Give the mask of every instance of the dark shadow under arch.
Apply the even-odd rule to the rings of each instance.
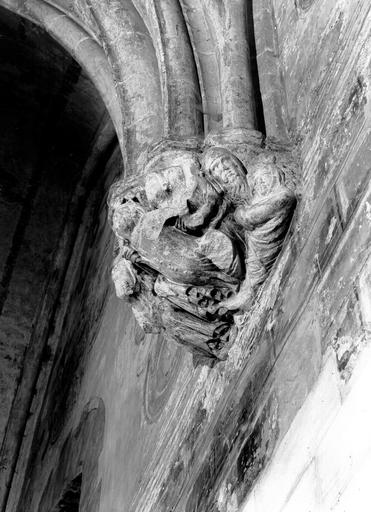
[[[101,92],[96,89],[89,76],[72,56],[38,25],[2,6],[6,2],[0,2],[0,52],[1,56],[0,99],[3,126],[0,137],[1,162],[0,167],[0,239],[0,335],[3,350],[7,339],[6,349],[0,353],[0,366],[2,381],[0,388],[0,460],[0,510],[4,510],[15,474],[14,488],[19,489],[30,452],[36,421],[51,367],[51,363],[58,339],[55,330],[58,316],[64,308],[59,299],[65,285],[67,273],[88,199],[94,190],[100,187],[99,194],[104,195],[103,185],[105,166],[118,147],[115,129],[103,102]],[[22,438],[27,425],[28,436]],[[33,414],[28,414],[33,401]],[[21,469],[15,472],[16,463]]]
[[[105,424],[105,407],[102,398],[93,398],[84,408],[78,426],[69,433],[63,445],[59,462],[57,466],[50,476],[46,485],[37,512],[95,512],[99,510],[101,483],[98,472],[98,465],[99,457],[103,447]],[[19,512],[26,512],[30,498],[25,492]]]

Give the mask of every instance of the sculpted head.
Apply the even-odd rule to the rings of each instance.
[[[284,182],[284,176],[282,172],[277,166],[275,157],[271,155],[259,155],[254,163],[253,167],[254,171],[251,178],[252,191],[254,197],[264,197],[272,193],[276,188],[281,186]]]
[[[129,239],[135,227],[143,216],[145,212],[143,207],[136,201],[132,199],[123,198],[120,205],[113,211],[112,218],[112,227],[117,236],[123,239]]]
[[[117,297],[122,298],[127,297],[134,294],[136,290],[137,280],[135,271],[133,266],[131,262],[126,259],[119,256],[116,260],[112,270],[112,277],[115,287]]]
[[[184,186],[184,174],[182,168],[178,166],[167,167],[150,173],[146,176],[145,183],[146,196],[151,206],[155,208],[161,205],[167,205],[172,203],[174,198]]]
[[[112,228],[116,235],[120,239],[129,239],[133,230],[145,212],[143,205],[144,191],[142,183],[137,180],[135,183],[128,184],[124,179],[120,179],[111,186],[108,199],[109,213],[109,217]]]
[[[213,180],[217,180],[217,181],[221,187],[231,191],[231,192],[245,189],[247,185],[246,176],[246,171],[241,161],[225,148],[213,147],[206,150],[203,155],[203,169],[206,176]]]
[[[196,187],[197,181],[197,174],[199,170],[199,163],[196,154],[190,151],[182,150],[169,150],[151,160],[146,167],[145,172],[145,190],[148,201],[152,208],[171,208],[177,210],[181,213],[184,209],[186,202],[192,195]]]

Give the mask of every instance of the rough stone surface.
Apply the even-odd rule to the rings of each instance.
[[[224,148],[208,146],[202,154],[182,147],[174,148],[160,146],[154,150],[142,174],[128,184],[124,178],[111,188],[110,216],[118,247],[112,275],[118,297],[129,300],[137,320],[145,332],[164,332],[164,336],[191,349],[196,365],[202,358],[222,359],[226,357],[230,328],[233,322],[232,312],[251,308],[261,286],[267,278],[279,255],[296,205],[295,191],[289,186],[291,170],[278,166],[275,154],[262,152],[253,158],[247,170],[233,153]]]

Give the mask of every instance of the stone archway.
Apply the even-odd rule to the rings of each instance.
[[[116,94],[112,71],[102,48],[91,31],[79,20],[64,13],[63,9],[42,0],[36,0],[20,6],[18,2],[11,0],[1,0],[0,5],[38,25],[52,36],[82,67],[87,73],[101,95],[114,124],[119,138],[121,138],[122,128],[122,117]]]

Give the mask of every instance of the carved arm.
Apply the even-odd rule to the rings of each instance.
[[[132,262],[133,263],[139,262],[141,258],[138,252],[137,252],[128,245],[123,245],[121,249],[121,251],[120,256]]]
[[[215,209],[221,201],[220,195],[210,187],[208,187],[205,204],[204,203],[198,208],[196,212],[183,215],[178,219],[176,226],[180,229],[189,229],[194,230],[205,225],[208,219],[212,214]],[[219,221],[222,216],[220,216],[218,211],[217,217]],[[222,213],[225,214],[225,208]]]
[[[250,206],[246,204],[246,206],[239,206],[235,212],[235,221],[246,229],[251,230],[273,218],[278,212],[284,210],[291,211],[296,203],[296,198],[294,194],[291,190],[285,188],[273,195],[271,195],[259,202]]]

